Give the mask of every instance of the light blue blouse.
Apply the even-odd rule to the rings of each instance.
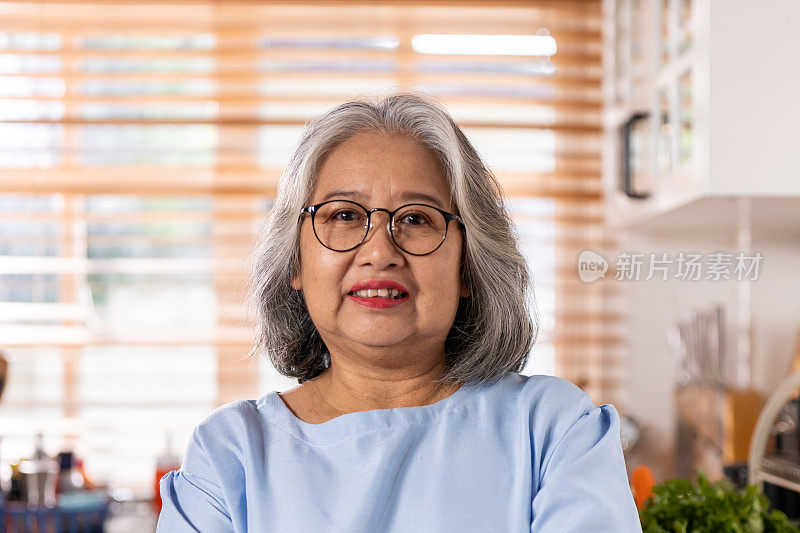
[[[621,448],[618,411],[610,404],[597,407],[586,393],[568,381],[551,376],[524,376],[510,372],[494,384],[467,384],[443,400],[430,405],[349,413],[320,424],[309,424],[297,418],[274,390],[257,401],[237,401],[218,408],[195,429],[180,469],[163,476],[160,487],[163,505],[156,532],[391,532],[641,532],[641,527],[628,482]]]

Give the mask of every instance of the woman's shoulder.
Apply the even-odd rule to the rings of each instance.
[[[269,415],[268,406],[263,400],[270,394],[278,394],[273,391],[257,400],[237,400],[221,405],[212,411],[195,426],[192,438],[203,444],[207,451],[221,447],[233,451],[239,448],[238,443],[250,441],[256,438],[262,438],[267,430]]]
[[[499,381],[483,390],[488,403],[495,403],[507,413],[514,413],[522,423],[528,426],[532,434],[562,434],[578,420],[597,409],[614,409],[613,405],[597,406],[588,394],[571,382],[559,377],[547,375],[536,375],[528,376],[517,373],[509,372]]]
[[[529,428],[532,439],[536,444],[540,456],[547,458],[566,435],[575,428],[581,428],[581,438],[590,438],[596,434],[618,435],[619,416],[614,404],[596,404],[588,394],[576,385],[565,379],[547,375],[524,376],[516,374],[504,377],[509,381],[504,385],[509,389],[515,391],[520,415],[524,424]],[[573,439],[569,442],[574,446],[577,441]]]
[[[551,411],[555,410],[563,412],[565,407],[574,406],[579,409],[595,405],[587,394],[576,385],[566,379],[549,375],[534,375],[528,376],[513,372],[508,372],[495,384],[485,387],[486,394],[505,402],[514,401],[521,407],[535,408],[540,411]]]

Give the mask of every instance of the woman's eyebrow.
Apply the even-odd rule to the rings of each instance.
[[[434,196],[425,193],[407,192],[399,196],[402,201],[425,201],[441,208],[443,208],[442,202]],[[339,198],[343,197],[348,198],[353,198],[359,200],[363,200],[366,195],[358,191],[338,189],[330,191],[324,195],[320,201],[320,203],[324,202],[333,198]]]
[[[340,197],[344,197],[358,199],[363,199],[364,196],[363,193],[357,191],[337,189],[330,191],[321,198],[320,203],[335,198]]]
[[[426,201],[438,207],[443,208],[443,204],[435,197],[431,195],[423,193],[405,193],[400,197],[404,201]]]

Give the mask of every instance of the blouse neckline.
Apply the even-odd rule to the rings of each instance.
[[[266,407],[268,417],[282,430],[311,446],[324,446],[367,433],[381,431],[404,426],[426,424],[461,405],[475,393],[476,383],[465,383],[449,396],[436,402],[427,405],[395,408],[377,409],[347,413],[318,424],[313,424],[302,420],[293,413],[275,390],[271,391],[261,398],[259,407]]]

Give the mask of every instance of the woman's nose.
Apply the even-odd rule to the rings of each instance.
[[[364,260],[380,268],[384,268],[391,264],[396,264],[403,260],[403,255],[401,251],[395,244],[391,236],[389,225],[390,223],[389,214],[381,211],[372,212],[369,222],[369,228],[365,240],[359,248],[359,255],[363,256]]]

